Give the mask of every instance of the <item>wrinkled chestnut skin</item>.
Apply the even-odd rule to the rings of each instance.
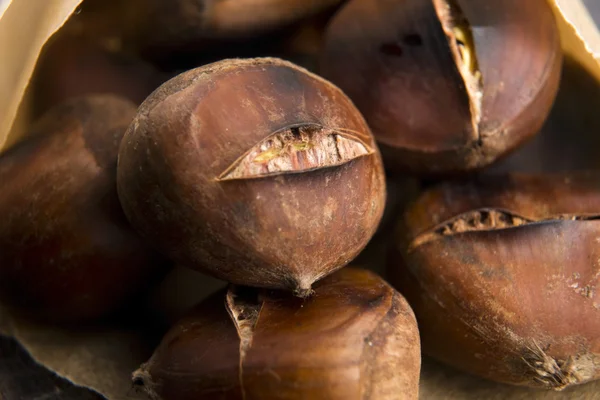
[[[489,2],[478,0],[351,0],[335,16],[329,27],[321,60],[321,74],[336,84],[356,102],[380,144],[387,168],[429,175],[458,173],[486,166],[537,133],[548,114],[558,89],[562,59],[559,34],[551,8],[546,0],[500,0]],[[450,26],[440,15],[448,3],[460,11],[471,28],[473,43],[467,46],[477,62],[482,81],[480,100],[469,92],[457,58],[450,44],[446,27]],[[472,104],[479,104],[480,113],[472,111]]]
[[[474,374],[505,383],[558,390],[600,377],[600,296],[597,289],[600,272],[600,175],[596,173],[573,173],[560,175],[517,175],[495,176],[462,183],[447,183],[427,191],[408,209],[400,226],[398,239],[388,265],[392,283],[407,297],[418,318],[424,352],[447,363]]]
[[[70,322],[100,318],[118,310],[134,298],[140,290],[152,281],[153,274],[158,270],[157,259],[130,227],[120,207],[116,191],[116,166],[118,147],[125,130],[135,114],[135,106],[128,101],[112,96],[96,96],[87,98],[78,98],[53,108],[33,127],[31,137],[0,155],[0,210],[3,220],[0,224],[0,295],[4,301],[36,317],[53,321]]]
[[[121,145],[118,169],[118,191],[123,208],[135,228],[154,245],[181,265],[197,269],[236,284],[269,288],[294,290],[300,296],[308,296],[312,282],[349,263],[368,242],[380,221],[385,201],[385,182],[380,155],[364,119],[342,92],[326,81],[290,63],[276,59],[227,60],[189,71],[165,83],[142,104]],[[343,155],[321,150],[316,141],[291,143],[291,153],[282,152],[277,161],[290,154],[298,158],[288,165],[292,170],[259,176],[250,170],[261,156],[253,158],[252,152],[279,131],[294,131],[298,125],[318,127],[319,132],[342,132],[355,148],[369,153],[335,165],[307,165],[314,161]],[[302,143],[320,154],[316,158],[301,154]],[[238,168],[249,156],[248,171]]]
[[[316,283],[314,295],[306,299],[298,299],[285,293],[255,289],[230,288],[227,294],[222,291],[203,302],[169,331],[150,360],[132,375],[134,383],[141,386],[151,398],[165,400],[234,399],[417,399],[420,364],[420,345],[415,317],[404,298],[374,273],[362,269],[345,268]],[[246,330],[238,328],[245,323],[250,327]]]
[[[54,106],[72,98],[89,95],[108,94],[115,94],[128,99],[138,105],[155,89],[167,79],[151,66],[138,59],[107,50],[95,43],[82,37],[59,34],[45,46],[37,65],[33,80],[35,92],[34,97],[36,115],[40,115]]]

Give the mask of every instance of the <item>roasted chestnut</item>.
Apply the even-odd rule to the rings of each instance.
[[[551,8],[546,0],[500,0],[491,2],[478,0],[351,0],[334,18],[327,31],[321,62],[321,74],[335,83],[356,102],[380,144],[387,167],[423,174],[449,174],[480,168],[491,163],[535,134],[547,116],[556,95],[560,76],[562,57],[559,34]]]
[[[135,114],[136,107],[128,101],[112,96],[95,96],[75,99],[54,108],[35,124],[29,138],[0,155],[0,210],[3,220],[0,224],[0,297],[11,305],[18,307],[37,317],[54,321],[71,322],[103,317],[121,308],[130,300],[134,300],[139,291],[152,282],[152,277],[160,271],[162,264],[130,227],[120,207],[116,190],[116,168],[118,147],[125,130]]]
[[[33,80],[34,90],[35,114],[41,114],[56,105],[69,99],[82,96],[102,94],[112,94],[119,95],[139,105],[155,88],[165,81],[165,77],[151,66],[138,59],[116,52],[112,52],[93,42],[84,38],[71,35],[57,34],[44,48],[37,65]]]
[[[150,360],[133,374],[133,383],[144,390],[152,399],[172,400],[227,399],[399,399],[417,399],[420,364],[420,350],[417,326],[413,313],[404,298],[374,273],[362,269],[345,268],[316,283],[314,296],[302,300],[285,293],[267,290],[234,287],[225,292],[219,292],[202,303],[168,332]]]
[[[300,297],[308,295],[313,282],[350,262],[367,243],[377,228],[385,204],[385,182],[380,155],[365,121],[347,97],[335,86],[299,67],[277,58],[226,60],[187,72],[165,83],[142,104],[121,145],[117,178],[120,200],[129,219],[144,237],[181,265],[197,269],[236,284],[295,291]]]
[[[492,176],[460,183],[445,183],[426,192],[408,209],[401,223],[395,249],[388,262],[392,281],[408,299],[418,319],[425,353],[474,374],[505,383],[558,390],[600,378],[600,295],[598,291],[600,266],[600,174],[583,172],[557,175],[520,175]]]

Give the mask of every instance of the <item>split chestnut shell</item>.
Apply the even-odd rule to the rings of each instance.
[[[389,263],[392,281],[410,301],[419,322],[424,352],[469,372],[500,382],[559,390],[569,386],[600,378],[600,211],[600,176],[596,172],[558,175],[513,175],[488,177],[469,182],[444,184],[423,194],[405,214],[396,246]]]
[[[221,291],[202,303],[168,332],[150,360],[133,374],[133,382],[155,400],[246,399],[303,399],[356,400],[417,399],[420,367],[420,347],[417,327],[414,315],[404,298],[374,273],[362,269],[345,268],[316,283],[314,295],[307,299],[299,299],[284,292],[234,287],[225,293]]]
[[[349,263],[368,242],[380,222],[385,200],[385,182],[380,155],[365,121],[347,97],[335,86],[297,66],[278,59],[226,60],[187,72],[162,85],[141,106],[122,143],[118,169],[118,191],[125,211],[134,226],[157,247],[180,263],[236,284],[291,290],[302,296],[308,295],[312,282]]]
[[[549,112],[557,92],[562,62],[559,32],[548,0],[401,0],[350,0],[334,18],[328,28],[321,63],[321,74],[336,84],[356,102],[380,144],[388,168],[397,168],[423,174],[446,174],[476,169],[488,165],[538,132]]]

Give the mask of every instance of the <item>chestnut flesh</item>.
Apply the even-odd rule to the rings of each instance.
[[[71,322],[100,318],[118,310],[135,297],[161,269],[162,265],[131,228],[119,204],[116,188],[116,168],[118,149],[122,136],[135,114],[136,107],[129,101],[112,96],[94,96],[75,99],[55,107],[34,125],[29,138],[0,155],[0,214],[4,217],[0,227],[0,297],[10,305],[19,308],[35,317],[54,321]]]
[[[424,193],[406,212],[388,265],[392,283],[407,297],[418,318],[424,353],[471,373],[504,383],[559,390],[574,385],[600,378],[600,295],[598,289],[600,267],[600,174],[579,172],[551,175],[505,175],[484,177],[471,181],[443,184]]]
[[[334,17],[327,31],[321,61],[321,74],[336,84],[356,102],[380,144],[386,167],[421,174],[452,174],[480,168],[491,163],[537,133],[548,114],[557,92],[562,62],[559,32],[550,6],[546,0],[499,0],[491,2],[476,0],[351,0]]]
[[[385,180],[380,155],[365,121],[347,97],[335,86],[299,67],[278,59],[225,60],[184,73],[162,85],[142,104],[121,145],[117,177],[120,200],[129,219],[142,235],[180,265],[197,269],[236,284],[294,291],[298,296],[308,296],[313,282],[350,262],[364,247],[374,233],[381,218],[385,201]]]
[[[403,297],[378,276],[366,270],[345,268],[316,283],[314,295],[306,299],[299,299],[284,292],[236,287],[230,288],[226,294],[222,291],[203,302],[168,332],[150,360],[133,374],[133,382],[153,399],[170,400],[229,399],[417,399],[420,367],[420,347],[417,327],[414,315]]]

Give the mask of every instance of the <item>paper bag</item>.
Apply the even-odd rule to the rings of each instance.
[[[152,350],[144,328],[104,327],[74,332],[68,330],[33,324],[0,310],[0,332],[13,336],[28,350],[34,359],[50,370],[78,385],[91,388],[112,400],[126,400],[138,398],[131,386],[130,373],[147,358]],[[22,101],[26,88],[42,46],[76,9],[82,0],[0,0],[0,149],[5,148],[23,136],[23,126],[27,119],[27,103]],[[443,399],[600,399],[600,383],[589,384],[560,393],[538,391],[496,384],[464,374],[425,358],[422,371],[421,397],[428,400]],[[551,0],[559,21],[565,52],[579,65],[573,75],[576,81],[581,74],[581,90],[597,91],[599,96],[584,95],[588,112],[597,104],[600,110],[600,66],[596,57],[600,56],[600,34],[586,8],[583,0]],[[180,303],[169,308],[171,313],[179,314],[223,283],[208,280],[200,274],[177,271],[162,289],[164,298],[177,295]],[[577,119],[577,115],[568,110],[558,117],[568,121]],[[563,96],[571,96],[568,91],[562,91],[557,102],[570,102]],[[586,108],[577,106],[580,112]],[[590,0],[591,5],[599,0]],[[381,270],[376,264],[373,269]],[[187,291],[191,295],[181,295]]]

